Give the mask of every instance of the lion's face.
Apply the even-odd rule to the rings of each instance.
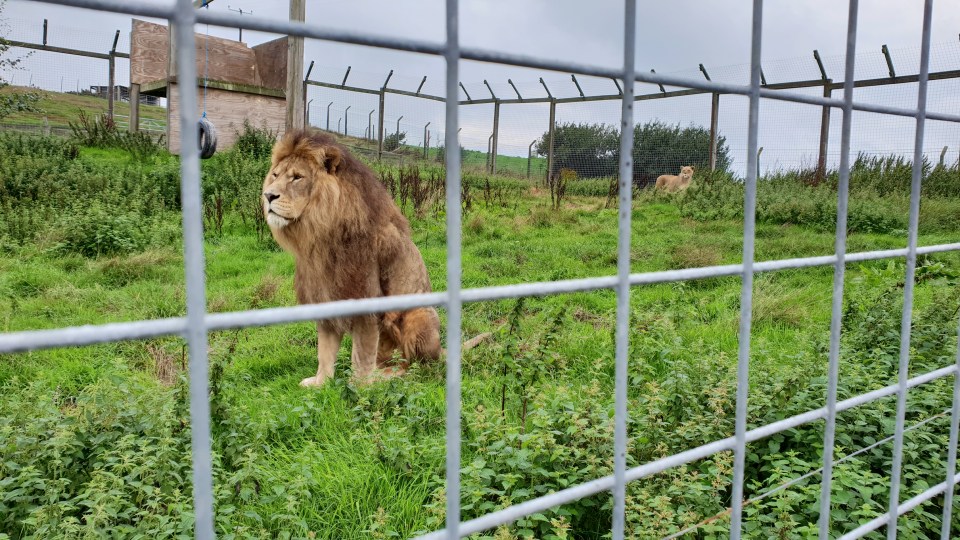
[[[285,228],[306,214],[311,206],[336,204],[339,193],[339,181],[334,174],[340,157],[331,155],[330,148],[315,150],[309,154],[299,152],[284,156],[276,156],[270,170],[267,174],[262,189],[264,214],[270,227],[277,230]]]
[[[689,180],[693,177],[694,169],[692,166],[685,166],[681,168],[680,176],[684,181]]]

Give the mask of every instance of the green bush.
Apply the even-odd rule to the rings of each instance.
[[[405,142],[406,136],[406,132],[395,133],[389,134],[384,137],[383,146],[384,151],[392,152],[398,150]]]
[[[84,146],[103,148],[119,148],[129,153],[135,160],[144,161],[158,154],[161,149],[163,135],[158,136],[155,141],[147,132],[125,132],[119,131],[114,121],[105,114],[91,117],[82,109],[78,113],[77,121],[69,122],[73,141]]]
[[[58,226],[61,246],[64,250],[92,257],[103,255],[126,254],[141,250],[149,244],[149,223],[145,223],[141,214],[116,208],[108,208],[98,201],[94,201],[89,205],[77,208],[63,216],[59,221]]]
[[[246,155],[258,160],[269,159],[274,144],[277,139],[278,134],[266,127],[256,128],[250,123],[248,119],[245,119],[241,131],[238,132],[237,137],[232,150],[241,154]]]
[[[794,171],[772,175],[759,180],[757,186],[757,221],[761,223],[801,225],[820,231],[834,231],[836,226],[837,197],[835,172],[827,182],[817,185],[810,185],[802,174]],[[905,187],[897,180],[882,175],[894,173],[866,173],[862,168],[852,170],[847,226],[849,232],[890,234],[906,230],[908,226],[909,176]],[[702,221],[721,219],[742,219],[744,199],[744,187],[742,182],[722,173],[698,173],[689,189],[677,199],[682,215]],[[939,195],[933,188],[934,194],[924,195],[919,226],[921,233],[941,232],[955,230],[960,211],[960,198]],[[925,180],[931,178],[943,185],[948,183],[949,174],[941,172],[934,174],[935,168]],[[890,167],[902,175],[907,170]]]

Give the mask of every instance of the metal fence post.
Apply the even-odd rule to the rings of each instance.
[[[738,351],[734,457],[732,485],[731,529],[731,540],[738,540],[741,535],[745,468],[747,404],[749,389],[749,367],[753,300],[756,194],[757,179],[759,172],[759,158],[758,143],[761,72],[762,16],[763,0],[753,0],[751,64],[748,122],[747,176],[745,182],[743,244],[742,258],[743,262]]]
[[[429,145],[428,135],[429,136],[428,128],[431,122],[427,122],[424,128],[423,142],[424,148],[424,157],[425,161],[428,157]]]
[[[495,174],[497,167],[498,139],[500,108],[500,100],[496,99],[494,103],[493,131],[492,138],[490,165],[490,174]]]
[[[888,540],[894,540],[897,535],[897,526],[903,452],[903,438],[908,389],[907,385],[910,357],[911,336],[919,221],[921,186],[924,165],[923,154],[923,146],[925,131],[931,40],[932,12],[933,0],[925,0],[921,44],[914,151],[912,171],[907,250],[899,352],[897,406],[888,509],[887,534]],[[891,62],[890,66],[891,76],[895,76]],[[890,59],[887,52],[888,64]]]
[[[385,97],[385,88],[381,88],[379,93],[378,118],[378,160],[382,159],[384,140],[384,119]]]
[[[718,148],[718,124],[719,106],[720,94],[716,92],[712,94],[711,105],[710,130],[709,157],[709,166],[711,171],[716,171]]]
[[[111,54],[108,60],[108,85],[109,85],[107,94],[108,106],[107,116],[112,122],[114,118],[115,99],[114,95],[115,77],[115,57]]]
[[[617,295],[615,341],[615,413],[614,436],[614,483],[612,491],[614,504],[611,527],[613,540],[623,540],[625,530],[626,460],[628,434],[627,429],[627,404],[629,341],[631,251],[632,190],[632,163],[634,112],[636,12],[636,0],[625,0],[624,56],[624,81],[622,99],[620,146],[617,271],[618,282],[616,290]]]
[[[532,147],[537,143],[537,139],[533,140],[528,147],[527,173],[526,175],[529,180],[531,173],[532,151]]]
[[[171,44],[176,43],[176,73],[179,84],[181,143],[181,186],[187,321],[185,333],[189,348],[189,380],[193,490],[196,537],[201,540],[214,539],[210,405],[209,398],[205,274],[197,119],[196,115],[198,99],[194,27],[197,17],[191,0],[177,0],[174,16],[177,23],[171,36]]]
[[[112,46],[109,54],[108,63],[108,118],[112,121],[114,120],[115,102],[115,68],[116,48],[119,38],[120,32],[118,29],[115,34]]]
[[[826,168],[828,143],[830,128],[831,107],[822,107],[821,127],[820,131],[818,157],[816,175],[817,181],[822,181],[826,174]],[[828,98],[832,97],[832,87],[833,81],[830,79],[825,79],[823,87],[823,97]]]
[[[447,258],[447,350],[446,373],[446,467],[446,536],[448,540],[457,540],[460,536],[461,522],[460,491],[461,441],[461,318],[462,306],[461,289],[462,285],[461,236],[461,155],[457,138],[458,128],[458,91],[460,51],[458,11],[458,0],[446,0],[446,46],[443,52],[446,64],[446,139],[445,150],[446,154]]]
[[[554,166],[554,150],[556,107],[556,99],[551,98],[550,102],[549,119],[549,126],[548,135],[549,139],[548,146],[547,167],[545,183],[549,184],[550,176],[553,172]]]
[[[838,390],[840,342],[841,337],[846,260],[850,165],[850,147],[852,124],[852,109],[854,86],[855,59],[859,0],[849,0],[845,72],[841,132],[841,153],[839,166],[837,219],[835,237],[835,254],[837,258],[834,270],[831,312],[830,340],[828,362],[827,414],[824,432],[823,461],[819,523],[819,540],[829,539],[832,479],[834,460],[837,394]],[[823,71],[819,53],[815,52],[815,56]]]

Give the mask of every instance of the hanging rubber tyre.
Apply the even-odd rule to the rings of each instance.
[[[210,121],[205,118],[201,118],[198,124],[199,132],[199,139],[198,137],[200,156],[201,159],[207,159],[213,156],[216,151],[217,143],[217,137],[215,127]]]

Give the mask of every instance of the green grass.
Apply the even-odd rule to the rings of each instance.
[[[80,110],[92,116],[107,112],[108,104],[106,99],[95,96],[71,94],[20,87],[11,86],[3,89],[2,92],[22,91],[30,91],[39,93],[41,98],[37,105],[42,112],[13,113],[2,120],[7,123],[35,125],[43,125],[45,117],[49,127],[68,127],[69,122],[75,121]],[[140,109],[141,121],[149,120],[166,124],[166,108],[141,104]],[[117,100],[115,104],[115,114],[129,116],[130,103]]]
[[[340,350],[336,381],[320,389],[303,390],[297,383],[316,369],[314,324],[303,323],[211,333],[209,352],[212,371],[218,530],[222,537],[401,538],[443,526],[444,365],[419,365],[407,376],[361,388],[349,383],[349,339]],[[183,340],[167,338],[6,355],[0,363],[0,441],[19,433],[15,443],[0,444],[0,515],[21,516],[16,526],[0,517],[0,536],[58,538],[102,529],[127,538],[117,524],[130,523],[148,537],[190,533],[191,522],[178,517],[189,504],[189,464]],[[613,367],[611,339],[616,299],[612,290],[527,299],[511,331],[514,300],[465,304],[463,316],[464,338],[494,330],[496,338],[463,355],[464,517],[470,517],[611,472]],[[630,466],[733,434],[733,401],[738,340],[740,280],[734,277],[636,287],[631,290]],[[42,239],[9,249],[0,260],[0,322],[5,332],[185,315],[182,249],[177,240],[157,240],[138,252],[96,257],[71,254]],[[489,202],[477,193],[463,220],[463,286],[476,287],[611,275],[616,273],[617,210],[603,208],[603,197],[569,197],[560,211],[549,210],[549,197],[524,190],[510,206]],[[817,267],[756,275],[751,350],[751,427],[822,405],[833,269]],[[883,261],[848,265],[842,398],[895,382],[897,309],[903,264]],[[221,234],[208,233],[205,243],[208,310],[218,312],[294,305],[292,258],[255,234],[236,211],[229,211]],[[637,272],[737,263],[742,256],[742,221],[734,218],[696,219],[684,215],[680,198],[641,194],[633,206],[631,270]],[[658,537],[712,516],[729,504],[730,454],[724,453],[631,485],[628,491],[628,528],[638,537]],[[957,255],[922,258],[914,312],[918,313],[912,374],[951,363],[956,345]],[[813,424],[752,444],[747,474],[750,495],[818,467],[822,424]],[[818,476],[747,510],[747,537],[802,538],[815,526]],[[609,527],[610,497],[597,496],[518,523],[496,538],[600,538]],[[889,458],[889,444],[837,470],[837,482],[855,492],[833,517],[837,533],[885,509],[885,491],[864,495],[858,487],[884,487],[880,464]],[[833,231],[801,225],[758,223],[756,242],[757,260],[831,254]],[[939,482],[948,423],[940,421],[907,436],[906,492]],[[892,399],[841,417],[838,441],[847,453],[892,432]],[[436,291],[445,289],[447,252],[443,211],[433,210],[410,222]],[[43,492],[52,498],[54,479],[67,476],[53,457],[77,454],[73,483],[97,488],[51,506],[14,489],[32,486],[21,466],[32,458],[46,475]],[[911,391],[910,423],[949,406],[947,383]],[[901,521],[901,537],[920,538],[938,521],[939,509],[929,504]],[[851,251],[903,247],[904,234],[850,233]],[[84,149],[79,159],[93,166],[136,169],[116,151]],[[109,512],[163,500],[141,522]],[[921,245],[955,241],[957,228],[921,234]],[[722,537],[729,523],[723,517],[701,528],[700,538]],[[176,449],[168,462],[149,465],[164,441]],[[180,225],[174,208],[159,213],[165,228]],[[225,160],[203,162],[205,173],[215,180]],[[156,495],[136,491],[140,484],[156,487]],[[562,308],[559,331],[550,326]]]

